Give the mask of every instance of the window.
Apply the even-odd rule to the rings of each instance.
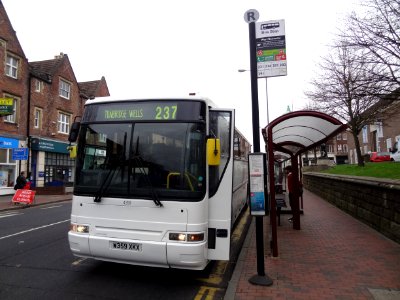
[[[342,140],[342,134],[338,134],[337,136],[337,140]]]
[[[0,148],[0,187],[10,187],[14,186],[14,184],[16,176],[16,161],[12,159],[12,149],[5,149]]]
[[[212,197],[216,192],[224,174],[225,174],[225,169],[228,164],[230,157],[230,137],[232,122],[232,117],[230,112],[220,111],[210,111],[210,126],[209,130],[211,135],[216,137],[220,139],[221,157],[221,162],[219,166],[209,166],[209,176],[210,180],[209,187],[209,193]]]
[[[342,133],[342,139],[346,141],[347,139],[347,133]]]
[[[346,152],[347,154],[348,150],[348,145],[346,144],[341,145],[343,146],[343,152]]]
[[[342,144],[338,144],[337,147],[338,152],[342,152]]]
[[[107,135],[102,133],[99,133],[99,142],[101,142],[105,143],[107,139]]]
[[[67,186],[72,186],[73,181],[72,176],[72,170],[75,162],[74,159],[71,159],[68,154],[55,153],[49,152],[45,152],[45,164],[44,168],[45,174],[44,178],[45,186],[47,186],[53,183],[61,184]]]
[[[35,81],[35,92],[41,92],[43,89],[43,82],[37,79]]]
[[[9,55],[7,55],[6,62],[5,74],[10,77],[15,78],[17,78],[18,74],[18,69],[19,61],[16,57]]]
[[[39,128],[39,129],[41,128],[42,120],[42,109],[38,108],[35,108],[34,113],[34,128]]]
[[[63,113],[60,112],[58,116],[58,131],[59,133],[63,133],[68,134],[70,129],[70,122],[71,116],[67,114]]]
[[[69,99],[70,99],[70,93],[71,87],[70,83],[67,82],[61,79],[60,80],[59,91],[59,95],[64,98]]]
[[[4,119],[5,122],[13,123],[17,123],[17,113],[18,101],[19,99],[9,95],[5,95],[6,98],[13,98],[13,114],[5,116]]]
[[[368,127],[366,124],[362,129],[362,139],[364,144],[368,143]]]

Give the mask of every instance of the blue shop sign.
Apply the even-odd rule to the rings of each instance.
[[[53,152],[58,153],[69,154],[68,149],[67,151],[68,144],[66,143],[57,142],[53,141],[46,140],[44,139],[32,138],[31,143],[31,148],[32,150],[48,152]]]
[[[13,148],[12,151],[12,159],[15,160],[26,160],[28,159],[28,155],[29,153],[28,148]]]
[[[6,148],[10,149],[14,148],[18,148],[19,144],[19,141],[16,139],[7,138],[3,137],[0,137],[0,148]]]

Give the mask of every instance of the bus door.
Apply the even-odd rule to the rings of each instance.
[[[213,260],[229,260],[230,250],[232,204],[233,174],[233,148],[234,126],[234,110],[220,109],[210,109],[209,134],[210,138],[217,138],[220,142],[220,152],[221,156],[219,165],[213,166],[209,166],[209,207],[208,211],[209,219],[208,242],[208,259]]]

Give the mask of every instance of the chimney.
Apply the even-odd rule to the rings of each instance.
[[[57,59],[63,58],[64,54],[63,52],[59,52],[61,53],[59,55],[55,55],[54,58]]]

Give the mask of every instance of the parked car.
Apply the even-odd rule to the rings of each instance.
[[[371,152],[370,157],[370,161],[373,162],[377,162],[390,161],[391,159],[390,153],[388,152]]]
[[[391,150],[390,156],[390,160],[393,161],[400,162],[400,147],[398,147],[398,142],[396,142],[393,148],[393,150]]]

